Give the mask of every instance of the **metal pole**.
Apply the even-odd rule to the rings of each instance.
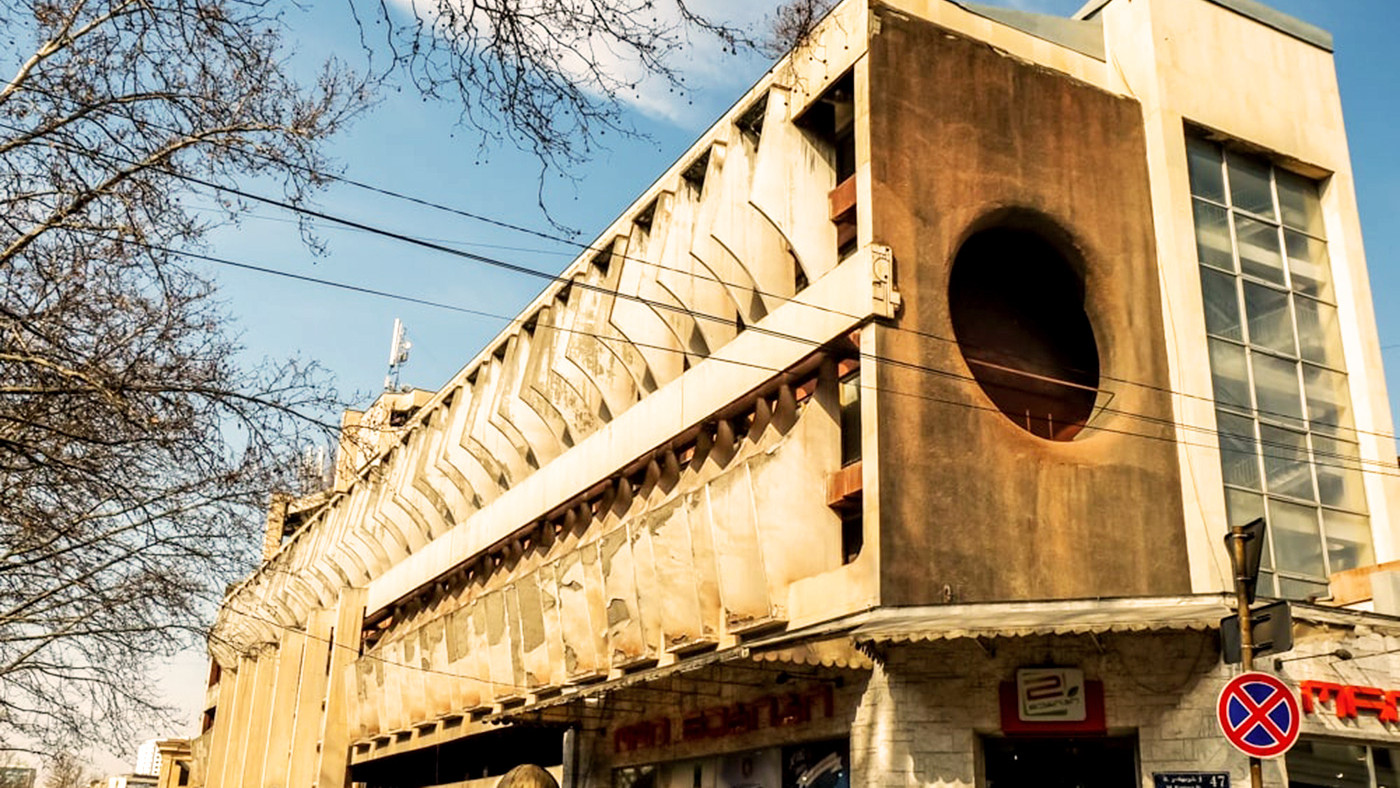
[[[1245,547],[1245,542],[1248,537],[1241,526],[1233,526],[1231,530],[1232,544],[1232,561],[1235,571],[1235,591],[1237,598],[1237,609],[1240,631],[1242,670],[1246,672],[1253,671],[1253,657],[1254,645],[1252,629],[1252,621],[1247,586]],[[1256,757],[1249,757],[1249,765],[1252,788],[1262,788],[1262,761]]]

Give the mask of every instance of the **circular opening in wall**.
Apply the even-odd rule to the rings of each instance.
[[[1017,425],[1041,438],[1069,441],[1081,432],[1094,409],[1099,379],[1099,358],[1094,334],[1084,307],[1084,282],[1061,250],[1040,233],[1026,228],[999,226],[975,232],[959,249],[952,268],[949,297],[952,321],[958,345],[977,382],[997,407]]]

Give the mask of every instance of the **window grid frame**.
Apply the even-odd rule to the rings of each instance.
[[[1346,739],[1336,739],[1320,736],[1305,736],[1299,741],[1311,741],[1336,746],[1352,746],[1365,748],[1366,754],[1365,762],[1367,773],[1369,788],[1380,788],[1375,761],[1375,753],[1377,749],[1384,749],[1400,754],[1400,747],[1391,746],[1387,743],[1364,740],[1357,741]],[[1292,785],[1295,777],[1291,774],[1287,774],[1287,784]],[[1285,756],[1284,760],[1285,772],[1287,771],[1287,762]]]
[[[1360,472],[1359,460],[1354,464],[1340,455],[1322,457],[1314,440],[1315,433],[1339,444],[1360,448],[1356,426],[1313,421],[1308,399],[1305,373],[1306,365],[1345,376],[1347,408],[1354,408],[1344,357],[1320,362],[1305,358],[1297,306],[1300,298],[1338,309],[1327,238],[1286,221],[1279,193],[1277,164],[1261,157],[1235,153],[1228,146],[1188,136],[1188,149],[1193,145],[1213,149],[1224,202],[1198,194],[1193,178],[1190,187],[1197,267],[1231,277],[1239,340],[1206,331],[1209,341],[1225,343],[1243,351],[1245,376],[1250,406],[1247,410],[1212,398],[1216,410],[1251,421],[1251,434],[1238,436],[1253,441],[1255,471],[1260,489],[1251,489],[1222,480],[1223,489],[1257,497],[1271,522],[1271,501],[1313,509],[1324,575],[1320,577],[1278,569],[1275,529],[1270,529],[1266,544],[1267,568],[1260,578],[1276,596],[1280,580],[1326,585],[1333,570],[1327,535],[1326,511],[1366,518],[1370,527],[1369,507],[1363,484],[1361,492],[1362,511],[1324,503],[1319,468],[1322,464]],[[1265,464],[1266,452],[1293,451],[1263,440],[1262,430],[1266,426],[1302,434],[1313,500],[1272,491]],[[1253,342],[1245,287],[1248,283],[1285,295],[1294,348],[1293,357]],[[1302,418],[1260,408],[1256,377],[1256,354],[1287,362],[1292,367]],[[1246,271],[1241,255],[1237,215],[1273,228],[1284,282],[1274,282]],[[1232,156],[1266,164],[1273,218],[1235,206],[1230,174]],[[1295,286],[1293,267],[1287,244],[1287,232],[1293,232],[1324,245],[1327,299],[1299,291]],[[1224,211],[1232,271],[1207,262],[1199,252],[1200,225],[1196,221],[1196,203]],[[1374,539],[1371,533],[1368,547],[1374,552]],[[1212,386],[1217,373],[1212,364]]]

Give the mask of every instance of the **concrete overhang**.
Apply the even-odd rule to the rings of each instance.
[[[1235,612],[1234,594],[1204,594],[1200,595],[1079,600],[960,604],[881,608],[870,613],[848,633],[855,643],[909,643],[970,638],[997,638],[1064,635],[1182,631],[1219,629],[1220,619]],[[1400,616],[1299,602],[1290,603],[1293,620],[1307,624],[1354,629],[1358,627],[1400,635]]]
[[[1335,51],[1333,37],[1328,31],[1275,9],[1256,0],[1205,0],[1329,52]],[[1096,18],[1099,12],[1114,0],[1090,0],[1071,17],[1077,20],[1090,20]]]
[[[1103,34],[1102,20],[1096,16],[1083,18],[1075,17],[1069,18],[995,6],[964,0],[951,0],[957,5],[974,14],[1019,30],[1037,38],[1065,47],[1100,61],[1106,61],[1106,50]]]
[[[1233,613],[1232,596],[1220,594],[1088,600],[982,603],[884,608],[873,612],[867,621],[853,630],[850,636],[858,643],[903,643],[971,638],[987,638],[1184,630],[1205,630],[1219,627],[1220,618]]]

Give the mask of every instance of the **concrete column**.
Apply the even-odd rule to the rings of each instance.
[[[218,775],[221,775],[226,756],[234,703],[236,674],[224,669],[219,680],[217,700],[207,769],[209,788],[217,788]]]
[[[252,690],[256,679],[257,659],[244,656],[239,658],[232,713],[229,723],[229,737],[222,772],[210,774],[210,788],[236,788],[239,782],[247,743]]]
[[[306,639],[305,632],[289,630],[284,634],[278,655],[276,675],[270,709],[270,717],[262,752],[263,767],[260,784],[268,788],[282,788],[288,785],[287,774],[292,734],[297,710],[297,693]]]
[[[288,788],[306,788],[311,785],[317,762],[317,746],[321,731],[322,705],[325,699],[327,664],[331,634],[335,620],[333,610],[316,610],[309,617],[295,700],[295,716],[285,783]]]
[[[322,719],[321,742],[316,773],[316,788],[340,788],[347,785],[350,741],[348,713],[350,706],[347,694],[352,688],[346,677],[358,656],[363,621],[366,592],[363,588],[342,589],[336,612],[336,623],[330,655],[330,663],[324,715]]]
[[[157,742],[157,748],[161,758],[161,767],[158,775],[157,788],[179,788],[181,772],[189,773],[191,750],[190,742],[185,739],[168,739]]]
[[[272,705],[274,684],[281,656],[275,648],[269,647],[260,654],[257,660],[257,670],[252,691],[247,728],[248,732],[240,778],[237,785],[241,788],[259,788],[262,778],[266,745],[266,734],[270,727],[270,718],[274,711]]]

